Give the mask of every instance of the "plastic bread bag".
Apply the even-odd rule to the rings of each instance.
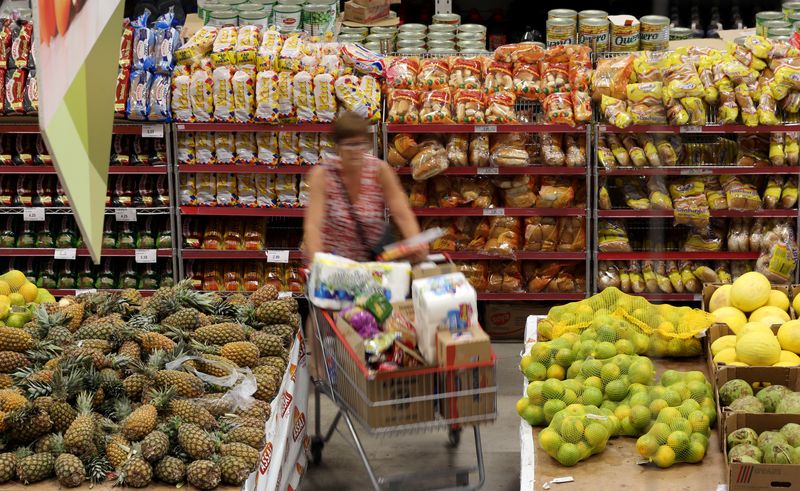
[[[543,57],[545,53],[544,49],[537,45],[530,43],[520,43],[518,44],[509,44],[498,47],[494,53],[494,59],[501,62],[512,63],[538,63]]]
[[[522,274],[520,270],[520,264],[516,262],[495,262],[490,263],[490,269],[488,281],[487,291],[503,293],[519,292],[523,290],[523,281]]]
[[[648,82],[646,83],[633,83],[627,84],[626,89],[627,99],[629,103],[634,104],[657,105],[662,105],[662,90],[663,84],[660,82]]]
[[[234,109],[235,105],[232,80],[234,71],[230,66],[220,66],[212,71],[213,87],[214,113],[214,120],[221,122],[232,122],[234,119]]]
[[[663,166],[673,166],[677,165],[678,161],[677,153],[667,137],[665,135],[659,134],[660,135],[655,135],[654,140],[660,161]]]
[[[643,150],[648,163],[651,167],[659,167],[662,165],[659,153],[652,135],[646,134],[638,134],[638,144]]]
[[[304,123],[314,122],[316,118],[315,113],[313,85],[312,75],[305,71],[300,71],[294,76],[292,84],[293,98],[297,116],[297,122]]]
[[[614,220],[601,220],[598,225],[599,249],[602,252],[631,252],[631,247],[628,238],[627,232],[622,221]]]
[[[771,79],[763,75],[759,82],[757,115],[758,115],[759,124],[764,125],[776,125],[780,123],[777,115],[777,105],[773,97],[771,92],[764,82]]]
[[[413,58],[405,58],[400,57],[392,59],[387,68],[385,80],[388,89],[412,89],[416,87],[417,83],[417,79],[420,69],[419,59]]]
[[[492,164],[499,167],[520,167],[530,165],[530,157],[526,149],[527,143],[527,138],[524,134],[516,133],[509,133],[496,135],[490,139],[491,144],[490,149],[490,159]]]
[[[713,68],[714,60],[710,57],[703,57],[697,67],[699,76],[704,88],[704,93],[703,100],[710,105],[716,105],[719,99],[719,89],[714,85],[713,76]]]
[[[729,227],[727,239],[727,251],[732,252],[749,252],[749,238],[746,229],[743,224],[741,219],[734,219]]]
[[[627,113],[630,115],[633,124],[638,125],[663,125],[667,124],[667,114],[665,106],[660,104],[656,105],[650,105],[639,103],[629,105]]]
[[[566,156],[562,149],[563,134],[541,133],[539,138],[540,140],[540,148],[544,166],[561,167],[566,166]]]
[[[735,92],[731,83],[728,81],[727,83],[719,85],[719,104],[717,112],[717,119],[720,124],[730,124],[735,123],[738,117],[739,109],[736,99]]]
[[[232,79],[232,83],[234,95],[234,116],[236,121],[241,122],[248,122],[254,120],[255,106],[255,75],[252,70],[241,69],[236,71]]]
[[[608,143],[605,135],[599,135],[597,141],[597,161],[606,169],[613,169],[617,167],[617,161]]]
[[[626,90],[633,68],[633,64],[634,56],[630,54],[606,59],[598,59],[596,68],[593,75],[592,82],[592,96],[595,102],[601,102],[603,97],[606,96],[619,100],[625,99],[626,95]]]
[[[214,86],[210,64],[204,63],[194,68],[191,79],[190,86],[190,96],[194,121],[201,122],[208,122],[212,120],[212,115],[214,110],[213,87]]]
[[[176,139],[177,143],[176,152],[176,157],[179,164],[196,164],[195,153],[195,134],[191,132],[178,132]]]
[[[385,61],[384,57],[373,52],[357,44],[346,43],[341,45],[339,49],[339,53],[344,62],[359,72],[365,74],[369,74],[377,76],[383,76],[385,72]]]
[[[490,161],[490,154],[489,135],[484,134],[471,135],[469,147],[469,165],[477,167],[485,167],[489,165]]]
[[[353,112],[366,119],[369,117],[369,109],[363,95],[360,91],[360,80],[355,75],[344,75],[337,78],[334,83],[335,94],[338,100],[347,111]]]
[[[257,156],[257,162],[262,165],[266,165],[275,166],[279,164],[280,160],[280,156],[278,148],[278,133],[272,132],[256,132]]]
[[[568,208],[574,204],[575,192],[574,181],[559,178],[551,176],[545,176],[542,179],[539,191],[539,198],[537,203],[537,207],[544,208]]]
[[[533,191],[535,179],[529,179],[526,185],[512,187],[503,191],[504,206],[510,208],[530,208],[535,207],[537,199],[535,192]]]
[[[508,63],[494,61],[490,61],[486,68],[486,76],[484,82],[483,89],[488,93],[503,91],[514,91],[513,66]]]
[[[645,193],[639,178],[635,177],[629,178],[617,178],[615,182],[617,188],[621,189],[626,204],[630,209],[641,210],[646,210],[650,209],[651,205],[646,193]]]
[[[763,205],[765,209],[776,209],[779,203],[783,186],[784,186],[784,176],[772,175],[767,177],[767,182],[763,196]]]
[[[538,65],[530,64],[515,64],[513,70],[513,75],[514,91],[519,99],[533,100],[537,99],[540,92],[540,85],[541,79]]]
[[[560,252],[580,252],[585,250],[586,246],[586,232],[585,219],[582,217],[562,217],[558,219],[558,233],[559,237],[556,249]]]
[[[313,81],[314,103],[316,110],[316,115],[319,122],[332,122],[336,116],[337,106],[334,90],[334,80],[332,75],[328,73],[323,73],[315,76]]]
[[[274,189],[274,179],[275,175],[265,174],[255,174],[255,183],[257,198],[257,206],[262,208],[269,207],[277,207],[277,196]]]
[[[241,68],[247,68],[255,71],[257,67],[257,53],[261,43],[261,26],[255,25],[241,25],[238,30],[237,40],[235,49],[236,55],[236,63]]]
[[[751,226],[749,232],[749,252],[757,252],[761,251],[761,247],[763,239],[764,233],[764,221],[759,218],[754,221]]]
[[[133,58],[132,67],[134,71],[143,70],[152,70],[154,61],[153,52],[155,44],[154,31],[148,27],[148,22],[150,15],[150,11],[145,9],[144,13],[132,21],[130,25],[133,29]],[[11,56],[12,62],[15,55],[12,52]],[[18,26],[12,25],[12,29]]]
[[[735,88],[735,93],[736,101],[739,105],[743,123],[747,126],[753,127],[758,125],[759,120],[756,108],[750,95],[749,89],[744,83],[740,83]]]
[[[631,134],[623,134],[622,142],[632,162],[635,167],[643,167],[647,166],[648,162],[644,149],[640,146],[635,136]]]
[[[597,280],[598,288],[599,292],[612,287],[620,289],[621,285],[618,268],[614,263],[603,261],[598,264],[598,275]]]
[[[688,261],[685,261],[678,264],[680,277],[684,287],[684,290],[690,293],[699,293],[702,288],[702,282],[698,281],[697,277],[694,275],[693,270],[694,266],[692,262]]]
[[[692,195],[673,198],[674,215],[676,224],[680,224],[689,225],[695,227],[703,227],[708,225],[710,218],[710,213],[709,208],[705,194]]]
[[[568,68],[569,87],[570,91],[576,91],[587,92],[590,87],[592,76],[592,62],[588,55],[585,57],[580,57],[570,58]],[[577,49],[583,48],[583,46],[574,46]]]
[[[545,121],[550,124],[565,124],[571,126],[575,126],[576,122],[574,117],[571,96],[567,93],[556,93],[546,96],[543,102],[543,109],[545,117]]]
[[[455,121],[459,123],[483,123],[485,118],[484,94],[479,90],[460,90],[455,93],[455,100],[456,114]]]
[[[717,177],[718,176],[704,176],[703,180],[704,184],[704,189],[707,201],[711,210],[724,210],[728,208],[727,200]]]
[[[116,81],[115,98],[115,117],[125,117],[129,94],[130,68],[120,68],[118,74]],[[188,96],[188,87],[189,79],[185,78],[179,79],[186,82],[185,89],[186,98],[184,100],[174,101],[173,104],[185,102],[189,111],[181,112],[186,121],[191,121],[191,102]],[[179,88],[173,90],[174,93],[179,94]],[[4,98],[0,97],[0,103],[2,103]]]
[[[215,145],[214,134],[210,132],[197,132],[195,135],[195,144],[196,164],[210,164],[215,163]]]
[[[415,155],[411,161],[412,173],[413,179],[419,181],[429,179],[445,171],[449,166],[447,151],[440,146],[432,146],[424,149]]]
[[[305,42],[302,38],[300,33],[291,33],[285,37],[277,62],[277,67],[280,71],[291,72],[295,72],[301,70],[301,60],[305,53]]]
[[[577,123],[587,123],[591,121],[592,117],[592,112],[591,99],[588,92],[579,91],[575,91],[570,94],[574,118]]]
[[[257,206],[257,194],[255,182],[255,174],[240,173],[237,177],[237,205],[248,208]]]
[[[131,73],[131,88],[128,101],[127,110],[129,119],[142,121],[147,119],[149,111],[149,95],[153,79],[153,75],[149,72],[140,70]],[[25,72],[21,70],[9,70],[6,80],[6,86],[12,86],[14,83],[12,74],[21,73]],[[12,96],[12,91],[6,91],[7,104]],[[15,112],[12,107],[12,110],[6,112]]]
[[[296,117],[296,111],[293,98],[293,77],[291,72],[282,72],[284,71],[278,73],[277,90],[278,112],[278,119],[286,121],[294,121]]]
[[[181,66],[174,71],[172,79],[172,113],[176,121],[189,122],[193,120],[191,96],[191,73],[188,68]]]
[[[197,206],[197,199],[196,176],[197,175],[189,173],[180,173],[179,190],[179,194],[180,204],[183,206]]]
[[[655,271],[655,266],[653,261],[648,260],[642,262],[641,266],[641,270],[642,278],[644,282],[645,288],[648,293],[656,293],[659,291],[659,287],[657,277]]]
[[[571,91],[569,75],[569,63],[551,62],[543,61],[540,66],[541,74],[540,90],[543,97],[552,94]]]
[[[195,179],[196,185],[197,204],[200,206],[217,206],[217,201],[216,197],[217,191],[217,183],[215,174],[210,174],[202,173],[196,175]]]
[[[790,282],[794,276],[798,259],[798,246],[795,238],[796,234],[790,224],[786,223],[777,225],[774,229],[767,232],[763,238],[761,253],[756,263],[756,271],[765,275],[770,282],[784,284]]]
[[[684,243],[683,247],[683,251],[690,252],[719,252],[722,248],[722,242],[723,238],[721,233],[713,227],[709,226],[704,228],[698,228],[690,230]]]
[[[390,92],[387,98],[388,109],[387,122],[394,123],[404,123],[409,124],[414,123],[418,123],[420,118],[419,111],[420,104],[419,99],[419,95],[415,90],[399,89],[395,89]]]
[[[482,75],[483,67],[480,60],[476,58],[467,58],[457,57],[452,60],[450,68],[449,85],[451,90],[469,89],[472,90],[481,89],[483,85]]]
[[[606,179],[604,178],[599,181],[598,200],[598,208],[602,210],[610,210],[613,208],[608,190],[606,183]]]
[[[420,112],[420,122],[428,124],[447,123],[453,123],[451,109],[451,93],[447,90],[431,90],[422,94],[422,100]]]
[[[298,200],[300,207],[307,207],[309,203],[310,199],[310,194],[311,190],[307,180],[307,176],[303,175],[302,174],[299,185]]]
[[[316,165],[319,161],[319,134],[315,133],[299,133],[298,135],[299,155],[304,165]]]
[[[320,161],[322,162],[329,161],[336,156],[336,147],[333,138],[332,134],[320,133],[319,136],[319,145]]]
[[[670,123],[670,124],[680,126],[689,124],[690,117],[687,111],[681,103],[674,99],[673,101],[665,105],[667,110],[667,117]]]
[[[161,73],[156,73],[153,77],[149,92],[148,109],[148,115],[147,119],[150,121],[167,121],[171,120],[171,102],[170,104],[171,88],[170,77]]]
[[[236,57],[235,50],[238,34],[238,30],[237,26],[227,25],[220,29],[214,41],[211,56],[211,60],[215,66],[234,66],[236,63]]]
[[[781,102],[781,107],[785,113],[795,114],[800,112],[800,91],[792,90],[788,94]]]
[[[283,45],[283,40],[281,35],[275,27],[271,27],[262,33],[262,39],[259,47],[257,51],[257,66],[259,72],[273,70],[276,66],[276,61],[279,55]]]
[[[609,133],[607,136],[607,141],[611,151],[620,167],[631,167],[631,157],[617,134]]]
[[[361,78],[359,90],[366,104],[367,110],[367,119],[373,123],[379,123],[381,120],[381,95],[382,95],[380,83],[375,77],[367,75]]]
[[[428,205],[427,188],[427,181],[412,181],[406,181],[406,186],[409,198],[409,206],[412,208],[423,208]]]
[[[278,205],[282,207],[294,208],[299,207],[297,181],[297,175],[289,174],[278,174],[275,179],[275,187]]]
[[[455,166],[467,166],[469,162],[468,163],[469,142],[468,135],[456,133],[449,135],[446,147],[449,164]]]
[[[746,211],[753,211],[761,208],[762,202],[757,189],[753,184],[745,181],[739,176],[734,176],[726,175],[720,177],[720,182],[725,192],[729,210]]]
[[[174,55],[177,63],[189,65],[198,61],[210,52],[218,32],[218,28],[213,26],[203,26],[195,32],[183,46],[175,51]]]
[[[651,209],[662,210],[673,210],[673,205],[665,181],[664,176],[649,176],[647,179],[647,187]]]
[[[509,255],[520,249],[522,236],[521,231],[521,223],[519,217],[493,217],[489,219],[490,225],[489,235],[484,250],[488,253],[492,254]]]
[[[681,99],[681,104],[689,115],[689,124],[700,126],[705,125],[706,121],[706,109],[705,104],[701,98],[695,97],[689,97]]]
[[[784,149],[785,148],[784,141],[785,141],[783,133],[774,132],[770,134],[769,157],[770,163],[774,166],[782,166],[786,165],[786,155]]]
[[[787,166],[797,166],[800,161],[800,145],[798,145],[798,137],[800,133],[796,132],[785,132],[784,147],[785,161]]]
[[[256,100],[255,115],[255,119],[260,122],[271,123],[277,123],[279,119],[280,106],[278,96],[278,74],[271,70],[259,72],[256,77],[256,89],[255,94]]]
[[[424,91],[443,89],[448,88],[450,72],[448,61],[444,59],[429,58],[422,61],[419,73],[417,77],[417,88]]]
[[[461,192],[460,181],[450,179],[443,177],[434,177],[431,181],[432,183],[428,190],[431,201],[436,206],[443,208],[454,208],[460,206],[463,202]],[[441,149],[428,148],[434,152],[441,152]]]
[[[557,219],[554,217],[526,217],[524,225],[524,250],[532,252],[546,251],[554,251],[558,240],[558,232]]]
[[[219,164],[234,164],[234,159],[235,143],[233,133],[229,132],[216,132],[214,135],[214,139],[216,162]]]
[[[716,274],[718,278],[720,283],[725,284],[730,284],[734,281],[729,270],[730,269],[726,262],[718,261],[714,265]]]
[[[585,150],[586,144],[586,139],[584,135],[577,135],[577,137],[566,133],[564,146],[565,148],[566,163],[567,167],[582,167],[586,165],[586,154]]]
[[[299,138],[298,133],[292,132],[278,132],[278,143],[280,158],[281,165],[300,165],[299,154]]]
[[[779,208],[784,209],[792,209],[796,206],[798,199],[798,189],[796,181],[794,178],[787,178],[781,191],[781,196],[779,204]]]
[[[236,154],[235,159],[236,163],[242,165],[250,165],[254,164],[256,160],[257,150],[256,137],[254,133],[246,132],[236,132],[234,137],[235,141],[235,150]]]
[[[626,101],[607,96],[602,96],[601,103],[601,110],[604,116],[609,123],[621,129],[627,128],[629,126],[633,123],[632,117],[627,111],[627,106]]]

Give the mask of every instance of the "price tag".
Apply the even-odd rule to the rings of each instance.
[[[160,124],[152,124],[148,125],[142,125],[142,132],[141,136],[147,138],[164,138],[164,126]]]
[[[481,167],[477,169],[477,175],[499,175],[499,168],[495,167]]]
[[[503,208],[489,208],[483,210],[483,216],[505,216],[505,209]]]
[[[708,169],[682,169],[680,173],[680,175],[690,175],[688,176],[697,175],[710,175],[712,174],[712,170]]]
[[[23,221],[45,221],[45,209],[38,207],[36,208],[24,208],[23,215]]]
[[[289,291],[281,291],[283,292],[279,292],[278,297],[280,299],[291,298],[293,297],[293,293]]]
[[[76,259],[76,248],[65,248],[61,249],[55,249],[54,254],[54,259],[61,260],[72,260]]]
[[[83,294],[93,294],[97,292],[97,290],[93,288],[89,288],[91,289],[76,289],[75,291],[75,295],[76,297]]]
[[[289,250],[277,250],[275,251],[266,251],[267,262],[272,263],[280,263],[285,264],[289,262]]]
[[[474,133],[496,133],[497,131],[497,126],[495,125],[477,125],[473,128]]]
[[[119,222],[135,222],[137,219],[137,213],[136,209],[132,208],[118,208],[114,210],[115,220]]]
[[[702,126],[694,125],[690,125],[688,126],[680,126],[679,128],[679,132],[682,133],[700,133],[704,130]]]
[[[135,262],[141,264],[151,264],[157,262],[157,249],[135,249]]]

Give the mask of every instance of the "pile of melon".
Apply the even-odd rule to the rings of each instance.
[[[715,363],[738,366],[795,366],[800,364],[800,321],[790,319],[790,300],[785,293],[772,287],[766,277],[759,272],[750,272],[743,275],[732,284],[722,286],[715,291],[710,299],[708,307],[717,322],[727,324],[734,334],[720,337],[712,343],[711,348]],[[794,299],[793,307],[796,313],[800,307],[800,295]],[[780,326],[776,333],[772,326]]]
[[[32,308],[40,303],[55,302],[55,298],[46,289],[38,288],[34,283],[30,282],[22,272],[17,270],[11,270],[0,276],[0,325],[7,325],[11,327],[21,327],[32,319]]]

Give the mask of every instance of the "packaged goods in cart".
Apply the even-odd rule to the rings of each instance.
[[[390,299],[405,299],[409,292],[410,264],[401,262],[383,263],[359,263],[334,255],[317,253],[312,263],[308,289],[310,293],[312,302],[320,308],[339,310],[360,296],[368,297],[376,293],[387,293]]]

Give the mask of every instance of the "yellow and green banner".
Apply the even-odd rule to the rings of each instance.
[[[36,31],[37,65],[36,73],[39,93],[39,125],[62,184],[65,189],[85,244],[96,264],[100,260],[110,151],[114,114],[115,85],[118,69],[124,0],[33,0]]]

